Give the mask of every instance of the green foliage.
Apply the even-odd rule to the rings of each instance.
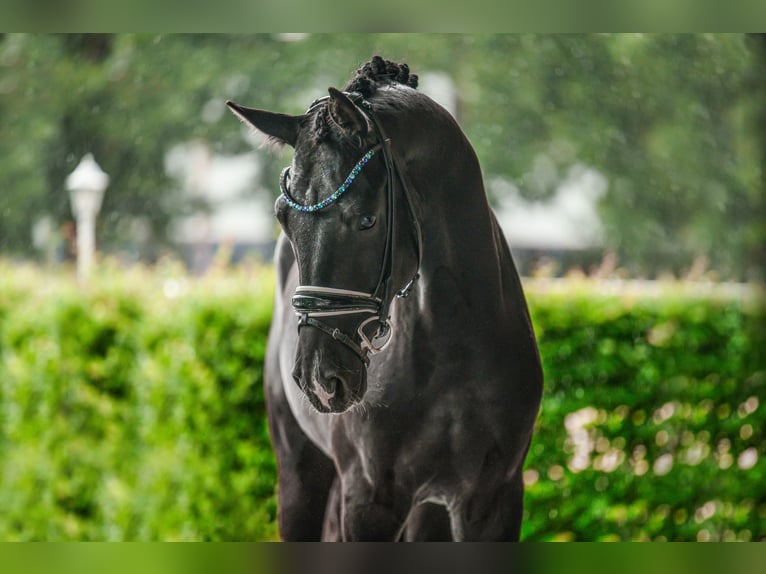
[[[153,271],[104,267],[86,290],[78,287],[69,276],[0,264],[0,540],[276,540],[275,464],[268,437],[262,391],[262,366],[271,311],[272,270],[263,267],[193,280],[168,265]],[[546,373],[545,396],[525,472],[527,487],[523,537],[530,540],[701,540],[766,538],[766,388],[764,310],[761,296],[748,289],[728,294],[724,286],[672,285],[653,294],[633,286],[590,282],[561,284],[529,281],[526,288]]]
[[[750,52],[744,35],[655,35],[621,34],[617,35],[490,35],[479,39],[475,51],[497,55],[475,60],[475,105],[467,106],[465,124],[488,176],[502,176],[517,184],[528,198],[549,198],[572,165],[578,162],[595,167],[609,179],[609,191],[599,206],[608,244],[635,273],[653,274],[666,268],[678,270],[689,265],[695,255],[708,255],[713,267],[726,276],[741,277],[759,249],[764,237],[753,232],[763,214],[757,197],[762,187],[758,131],[752,127],[763,96],[751,88],[759,63]]]
[[[262,293],[273,280],[269,271],[253,274],[234,291],[223,281],[207,280],[204,286],[189,287],[183,278],[156,278],[142,271],[126,274],[113,270],[93,288],[82,292],[63,277],[48,285],[38,283],[43,276],[32,271],[15,272],[3,267],[0,285],[0,494],[0,540],[258,540],[275,538],[275,467],[264,416],[261,372],[270,313],[270,298]],[[186,292],[177,299],[158,296],[164,292]]]
[[[526,468],[527,488],[524,534],[530,540],[753,540],[766,538],[766,444],[763,433],[766,423],[766,337],[763,306],[742,293],[721,297],[675,286],[656,296],[625,292],[600,296],[585,284],[579,291],[570,287],[563,293],[527,288],[546,376],[545,398]]]

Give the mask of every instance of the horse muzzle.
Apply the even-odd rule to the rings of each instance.
[[[311,332],[304,334],[303,342],[306,349],[299,356],[293,370],[293,378],[298,387],[317,411],[321,413],[342,413],[362,401],[367,389],[367,370],[354,359],[343,347],[327,348],[327,341],[321,333]]]

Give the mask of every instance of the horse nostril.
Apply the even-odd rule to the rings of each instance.
[[[338,388],[342,386],[342,379],[333,376],[326,379],[325,384],[326,389],[329,394],[332,395],[335,393]]]

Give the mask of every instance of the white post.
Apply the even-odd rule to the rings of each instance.
[[[83,212],[77,219],[77,274],[78,278],[81,282],[85,282],[89,276],[95,253],[95,228],[96,214],[93,212]]]
[[[71,206],[75,217],[77,229],[77,273],[79,281],[84,282],[88,279],[95,255],[95,227],[96,217],[101,207],[104,192],[109,182],[109,176],[103,172],[94,159],[92,154],[86,154],[77,167],[67,178],[66,186],[70,194]]]

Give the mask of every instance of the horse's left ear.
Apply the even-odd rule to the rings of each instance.
[[[328,90],[330,97],[330,104],[329,111],[332,118],[338,126],[346,132],[348,136],[363,139],[370,134],[371,127],[365,115],[345,94],[330,86]]]
[[[241,121],[263,133],[273,140],[295,147],[300,127],[300,121],[303,116],[294,116],[263,110],[245,107],[228,100],[226,105]]]

